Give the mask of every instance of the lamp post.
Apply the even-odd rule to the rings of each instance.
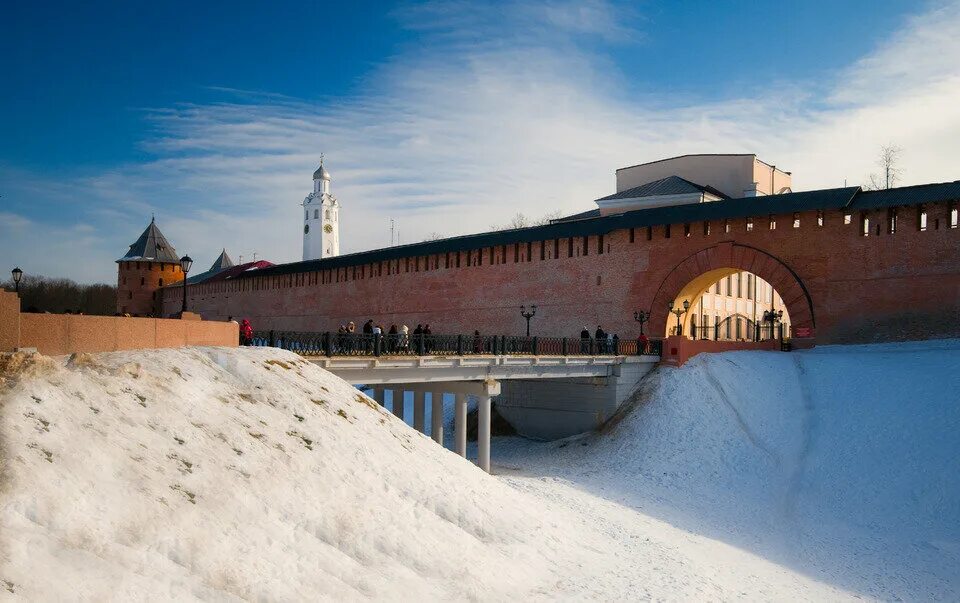
[[[681,316],[686,313],[690,306],[689,300],[684,300],[682,304],[682,310],[680,307],[674,308],[673,300],[668,302],[668,312],[673,313],[677,318],[677,325],[676,332],[677,336],[682,335],[682,329],[680,319]]]
[[[642,311],[634,311],[634,320],[640,323],[640,335],[644,335],[644,323],[649,321],[650,317],[650,312],[646,312]]]
[[[781,310],[777,311],[770,310],[764,311],[763,318],[763,323],[769,322],[771,326],[770,339],[774,338],[775,326],[777,322],[781,320],[783,315],[783,311]]]
[[[15,293],[19,294],[19,284],[23,274],[23,271],[19,267],[15,267],[12,271],[12,276],[15,287]]]
[[[531,310],[527,312],[525,304],[521,306],[521,314],[526,320],[526,336],[529,337],[530,335],[530,320],[536,313],[537,306],[535,304],[531,306]]]
[[[192,265],[193,261],[187,254],[180,259],[181,268],[184,274],[183,286],[182,314],[187,312],[187,275]]]

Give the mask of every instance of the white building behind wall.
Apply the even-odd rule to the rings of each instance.
[[[332,257],[339,255],[339,214],[340,206],[338,200],[330,193],[331,176],[324,166],[322,157],[320,165],[313,175],[313,191],[303,200],[304,215],[303,238],[303,261]]]

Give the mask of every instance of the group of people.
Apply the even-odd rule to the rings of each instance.
[[[587,353],[590,349],[592,343],[594,346],[593,350],[599,353],[612,353],[620,351],[618,335],[605,332],[600,324],[598,325],[592,337],[588,328],[584,326],[580,334],[582,352]],[[637,340],[637,347],[638,353],[645,353],[649,345],[649,340],[647,336],[641,333]]]
[[[370,318],[362,326],[359,335],[366,336],[361,338],[354,337],[358,335],[356,323],[352,321],[346,324],[341,324],[337,330],[336,346],[339,351],[346,352],[356,351],[366,347],[372,347],[377,336],[382,336],[384,346],[388,352],[409,350],[411,343],[411,334],[415,338],[423,336],[425,348],[430,349],[432,342],[432,331],[429,324],[418,324],[412,332],[406,324],[400,325],[393,324],[387,329],[381,324],[377,324]]]

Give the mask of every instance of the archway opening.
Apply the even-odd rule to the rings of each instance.
[[[668,301],[671,312],[665,325],[665,336],[682,335],[689,338],[722,341],[751,341],[790,337],[791,317],[783,298],[773,285],[754,273],[736,268],[726,267],[706,271],[682,287],[674,299]]]

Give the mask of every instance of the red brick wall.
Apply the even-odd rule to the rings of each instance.
[[[124,261],[118,263],[117,309],[118,313],[128,313],[132,315],[151,316],[155,314],[155,303],[154,294],[160,287],[183,280],[183,272],[178,264],[138,261]],[[181,310],[178,305],[176,311]]]
[[[793,214],[776,215],[776,229],[770,230],[767,215],[753,218],[753,231],[747,233],[744,219],[731,219],[729,234],[721,221],[713,221],[707,236],[701,223],[691,224],[688,237],[683,224],[671,225],[668,239],[663,226],[653,227],[650,241],[645,227],[636,229],[631,243],[629,230],[618,230],[604,235],[604,254],[598,254],[598,236],[589,236],[588,253],[584,254],[582,237],[574,241],[574,257],[568,257],[568,239],[560,239],[560,258],[554,258],[554,241],[546,241],[546,260],[540,260],[540,242],[534,242],[528,259],[526,242],[519,245],[519,262],[513,245],[494,248],[494,265],[490,261],[490,248],[482,249],[482,264],[477,265],[478,250],[460,253],[460,268],[455,268],[455,252],[447,269],[445,255],[429,256],[430,267],[425,269],[425,257],[404,259],[349,268],[190,286],[189,307],[209,320],[249,318],[256,329],[325,331],[352,320],[359,325],[369,317],[384,325],[430,323],[434,332],[522,333],[525,323],[518,310],[521,304],[539,305],[531,326],[534,334],[575,336],[585,326],[592,330],[599,324],[624,339],[637,336],[634,310],[651,310],[653,314],[647,333],[663,334],[667,316],[666,304],[698,272],[720,267],[748,269],[773,284],[783,297],[795,326],[814,326],[817,342],[861,342],[960,336],[960,230],[950,228],[947,204],[928,204],[928,230],[918,231],[915,207],[900,208],[897,232],[887,234],[887,209],[869,212],[871,236],[862,237],[859,214],[846,226],[841,211],[826,211],[824,227],[816,226],[816,212],[802,212],[800,228],[792,228]],[[163,291],[164,314],[178,311],[180,291]]]

